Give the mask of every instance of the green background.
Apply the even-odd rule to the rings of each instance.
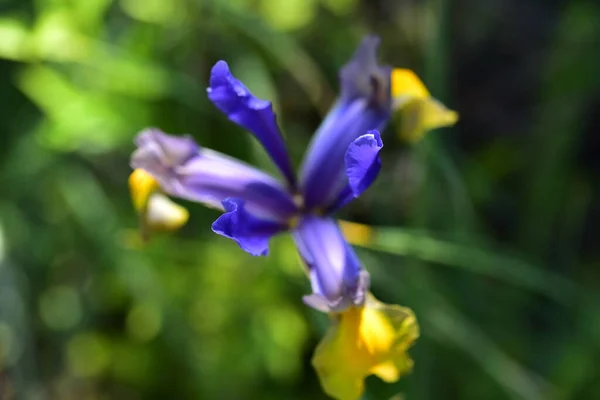
[[[378,298],[414,308],[423,332],[411,353],[415,360],[414,373],[391,386],[369,377],[364,399],[592,399],[600,397],[600,115],[600,6],[597,1],[410,0],[0,0],[0,399],[325,399],[309,361],[328,324],[327,317],[303,306],[300,297],[310,291],[289,236],[275,238],[268,258],[253,258],[209,229],[218,212],[190,203],[191,220],[181,232],[157,236],[146,246],[141,244],[127,186],[133,135],[150,125],[171,133],[192,135],[201,144],[274,171],[255,139],[221,115],[206,99],[207,76],[213,63],[223,58],[255,94],[273,101],[295,165],[299,165],[303,151],[338,90],[337,72],[367,32],[382,36],[381,59],[391,65],[416,70],[436,97],[461,114],[457,126],[434,132],[413,147],[400,143],[391,124],[384,134],[383,173],[370,191],[339,214],[346,219],[384,227],[371,248],[358,250],[373,279],[373,291]]]

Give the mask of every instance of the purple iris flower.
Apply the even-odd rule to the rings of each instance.
[[[390,119],[391,101],[390,87],[391,67],[377,65],[376,52],[380,39],[372,35],[363,40],[352,60],[343,67],[340,74],[341,88],[340,96],[316,132],[306,154],[300,173],[300,186],[304,196],[305,205],[309,209],[317,208],[325,203],[335,202],[345,184],[343,159],[347,148],[356,138],[369,130],[382,130]]]
[[[390,68],[379,66],[376,60],[377,37],[366,37],[353,57],[341,71],[341,95],[317,131],[309,147],[297,180],[270,102],[255,97],[244,85],[232,75],[226,62],[219,60],[212,69],[208,97],[230,120],[253,133],[266,150],[283,177],[281,181],[247,164],[217,152],[199,147],[191,138],[170,136],[156,129],[149,129],[139,133],[135,141],[137,148],[131,159],[132,167],[142,169],[152,175],[166,194],[224,209],[225,213],[212,224],[213,231],[236,241],[242,249],[253,255],[267,255],[269,239],[274,235],[286,231],[291,231],[300,253],[308,268],[313,294],[304,298],[307,304],[324,311],[337,311],[354,304],[362,304],[368,285],[368,277],[351,247],[345,241],[335,220],[328,215],[358,196],[372,184],[379,172],[381,165],[379,154],[383,144],[378,130],[384,127],[390,117]]]

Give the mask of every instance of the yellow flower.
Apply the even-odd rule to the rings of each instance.
[[[423,83],[413,71],[405,69],[393,69],[391,77],[391,89],[393,101],[393,108],[398,111],[400,118],[400,122],[398,130],[401,139],[412,142],[420,140],[426,132],[437,128],[454,125],[458,119],[458,114],[454,111],[448,109],[440,102],[432,97]]]
[[[189,217],[189,213],[187,209],[173,202],[165,195],[160,190],[158,182],[149,174],[141,169],[135,169],[131,174],[129,178],[129,186],[133,204],[140,218],[142,237],[147,240],[150,233],[156,231],[171,231],[181,228],[187,221]]]
[[[159,189],[159,184],[152,176],[142,169],[137,168],[129,175],[129,184],[130,192],[134,207],[138,213],[142,213],[146,208],[148,200],[151,194]]]
[[[338,314],[332,314],[332,326],[316,349],[312,361],[325,392],[337,400],[358,400],[364,391],[364,378],[373,374],[387,382],[394,382],[411,371],[413,363],[406,351],[419,336],[419,327],[411,309],[397,305],[382,304],[370,294],[363,306],[351,308]]]
[[[351,244],[359,246],[367,246],[372,243],[375,235],[374,229],[370,226],[358,223],[343,220],[339,220],[338,222],[344,236],[347,241]]]

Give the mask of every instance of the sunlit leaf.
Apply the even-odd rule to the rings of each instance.
[[[77,26],[77,21],[74,16],[69,10],[57,8],[58,9],[51,9],[39,15],[35,25],[33,29],[30,43],[32,50],[37,57],[54,61],[69,61],[80,60],[86,57],[89,53],[92,43],[90,39],[81,34]]]
[[[288,0],[284,1],[276,0],[260,0],[260,7],[261,13],[267,22],[276,29],[286,31],[298,29],[308,24],[314,19],[317,8],[317,0]]]
[[[185,16],[186,11],[184,2],[180,0],[171,0],[167,1],[159,0],[121,0],[120,2],[124,11],[132,17],[138,20],[146,22],[169,25],[176,25],[181,23]]]
[[[332,12],[338,15],[344,15],[349,13],[354,10],[357,4],[357,0],[321,0],[321,3],[328,9]]]
[[[9,18],[2,18],[0,21],[0,57],[16,60],[25,60],[31,57],[31,53],[28,47],[28,41],[29,31],[25,24],[17,19]]]

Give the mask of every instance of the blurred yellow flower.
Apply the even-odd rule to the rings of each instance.
[[[171,200],[161,192],[157,181],[149,174],[141,169],[135,169],[131,174],[129,178],[129,186],[133,204],[140,218],[141,229],[143,238],[148,239],[150,233],[157,231],[170,231],[179,229],[186,223],[189,218],[189,213],[187,209],[177,204]]]
[[[364,378],[373,374],[388,382],[394,382],[411,371],[413,363],[406,351],[419,336],[419,328],[414,314],[409,308],[381,303],[370,294],[363,306],[350,308],[343,312],[332,315],[332,326],[317,348],[312,361],[325,392],[337,400],[358,400],[364,391]]]
[[[344,236],[346,240],[350,243],[354,245],[363,246],[367,246],[372,243],[375,234],[374,229],[370,226],[354,222],[347,221],[343,220],[339,220],[338,222]]]
[[[440,102],[431,96],[429,92],[423,83],[413,71],[405,69],[393,69],[391,77],[391,89],[393,101],[393,107],[400,116],[400,122],[398,130],[401,139],[411,142],[415,142],[421,139],[426,132],[437,128],[455,125],[458,119],[458,113],[447,108]]]
[[[138,213],[143,212],[146,208],[148,200],[151,194],[152,193],[159,189],[158,183],[152,176],[142,169],[137,168],[129,175],[129,185],[131,197],[135,208]]]

